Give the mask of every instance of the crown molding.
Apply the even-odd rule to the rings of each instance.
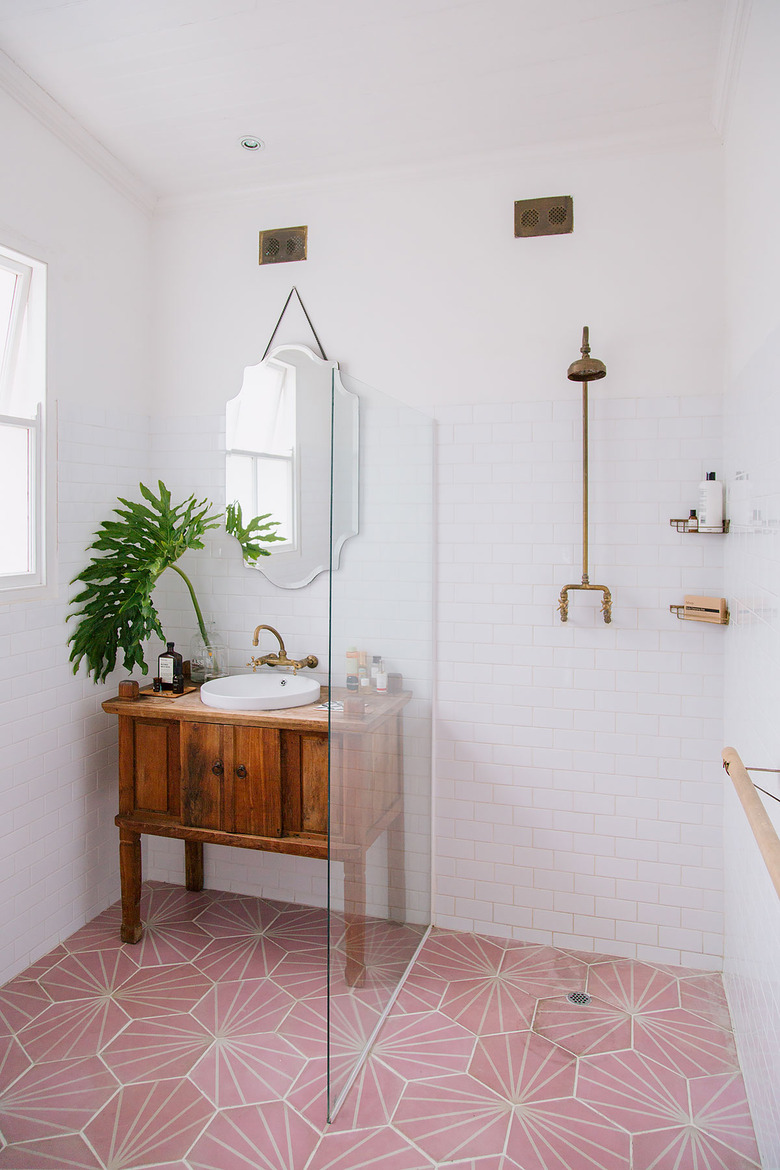
[[[745,41],[750,21],[752,0],[727,0],[722,24],[712,108],[712,120],[721,143],[726,141],[740,72]]]
[[[156,197],[153,191],[134,174],[5,53],[0,49],[0,88],[5,92],[122,195],[147,215],[151,214],[156,204]]]

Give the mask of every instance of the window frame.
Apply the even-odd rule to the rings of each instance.
[[[0,265],[22,278],[14,293],[8,328],[0,358],[0,425],[27,429],[30,441],[29,494],[28,523],[30,527],[30,545],[34,558],[34,569],[21,573],[0,575],[0,606],[17,601],[44,600],[55,595],[56,521],[56,477],[54,473],[56,450],[53,412],[47,406],[47,264],[0,242]],[[38,401],[35,413],[28,416],[3,412],[3,400],[7,402],[18,359],[25,322],[29,348],[34,366],[33,375]]]

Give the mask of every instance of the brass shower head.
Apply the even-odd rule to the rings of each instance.
[[[579,382],[588,382],[601,379],[606,376],[607,371],[604,363],[590,356],[589,335],[589,326],[584,326],[583,331],[581,353],[582,357],[569,365],[567,377],[571,380]]]

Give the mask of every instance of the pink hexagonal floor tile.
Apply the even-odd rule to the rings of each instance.
[[[219,1112],[193,1146],[186,1160],[193,1170],[299,1170],[306,1165],[319,1139],[320,1134],[284,1102],[274,1102],[260,1108],[253,1105],[240,1107]]]
[[[121,904],[117,902],[98,915],[73,934],[63,941],[63,945],[69,953],[98,950],[121,950],[135,962],[137,954],[137,946],[121,943],[120,930],[122,917]]]
[[[285,1018],[295,1002],[291,996],[269,981],[261,979],[218,983],[213,986],[192,1011],[193,1016],[217,1037],[244,1036],[276,1030]]]
[[[7,1035],[16,1033],[42,1013],[53,1002],[38,982],[27,980],[17,977],[0,988],[0,1034]]]
[[[457,1072],[466,1072],[474,1047],[474,1035],[437,1011],[410,1016],[388,1017],[372,1047],[372,1054],[407,1080]]]
[[[630,1012],[652,1012],[679,1007],[679,993],[677,979],[647,964],[631,960],[616,960],[611,962],[590,967],[587,988],[588,992],[606,1002]]]
[[[468,1075],[463,1073],[412,1082],[407,1086],[396,1111],[393,1125],[435,1162],[445,1162],[499,1155],[503,1153],[513,1107],[508,1101]]]
[[[96,1111],[102,1108],[117,1088],[117,1081],[97,1057],[90,1057],[82,1060],[46,1063],[34,1065],[17,1079],[0,1097],[0,1129],[9,1143],[30,1141],[79,1131]]]
[[[76,1133],[52,1138],[29,1141],[5,1147],[0,1154],[0,1170],[72,1170],[104,1170],[97,1158],[81,1136]]]
[[[510,943],[507,948],[501,970],[502,975],[508,976],[529,994],[537,998],[550,997],[577,990],[584,990],[588,973],[588,966],[567,952],[551,947],[532,944]]]
[[[379,1020],[378,1013],[352,995],[333,995],[330,1002],[331,1036],[331,1055],[353,1056],[361,1052]],[[324,1056],[327,1033],[326,1003],[322,1000],[313,998],[297,1002],[277,1031],[291,1041],[298,1050],[308,1057]]]
[[[507,974],[499,973],[477,980],[460,980],[450,983],[439,1008],[441,1013],[456,1021],[477,1035],[530,1028],[537,1001]]]
[[[422,973],[437,976],[448,981],[464,979],[469,980],[489,978],[497,975],[504,957],[504,948],[496,943],[476,936],[445,932],[435,932],[426,942],[421,951],[417,963]]]
[[[215,938],[237,936],[262,935],[270,924],[278,917],[279,908],[264,899],[241,895],[229,895],[213,901],[210,905],[199,913],[195,920],[200,927]]]
[[[266,930],[266,935],[284,949],[290,951],[308,951],[313,947],[328,947],[328,933],[327,912],[321,908],[282,904],[279,914]]]
[[[617,1129],[579,1100],[570,1097],[557,1100],[528,1102],[517,1107],[510,1123],[506,1152],[524,1170],[630,1170],[630,1135]]]
[[[574,1093],[576,1061],[572,1055],[548,1040],[530,1031],[484,1036],[478,1041],[468,1069],[470,1075],[514,1104],[570,1096]]]
[[[189,1074],[190,1079],[219,1108],[267,1102],[283,1098],[305,1066],[307,1060],[293,1045],[277,1034],[247,1031],[242,1034],[226,1033],[224,1029]]]
[[[384,1127],[349,1133],[330,1130],[321,1140],[306,1170],[363,1170],[370,1166],[372,1170],[433,1170],[433,1163],[390,1127]]]
[[[355,1081],[329,1130],[334,1132],[371,1128],[389,1124],[406,1083],[398,1074],[373,1057],[369,1057],[362,1066]],[[286,1098],[288,1102],[315,1127],[322,1127],[326,1120],[326,1106],[325,1102],[327,1062],[324,1058],[308,1060],[305,1069]]]
[[[732,1030],[732,1024],[722,978],[719,974],[705,974],[679,980],[680,1006],[725,1029]]]
[[[67,956],[68,952],[64,945],[60,945],[39,958],[23,971],[18,977],[23,980],[38,980],[47,971]]]
[[[689,1119],[687,1082],[679,1074],[642,1056],[633,1050],[585,1058],[580,1061],[577,1088],[577,1097],[591,1105],[615,1124],[631,1132],[666,1128],[688,1124]]]
[[[708,1135],[750,1162],[758,1164],[760,1160],[743,1080],[739,1073],[693,1079],[689,1083],[692,1115],[694,1124]]]
[[[632,1038],[631,1017],[622,1009],[595,998],[587,1005],[572,1004],[564,996],[539,1001],[534,1022],[534,1031],[578,1055],[584,1055],[630,1048]]]
[[[137,970],[137,966],[122,949],[110,949],[79,952],[75,954],[65,953],[65,957],[41,976],[40,982],[54,1001],[59,1002],[104,997],[112,994]]]
[[[213,1036],[189,1014],[170,1015],[160,1019],[134,1021],[100,1053],[102,1058],[121,1083],[126,1084],[147,1080],[160,1080],[187,1075],[213,1043]]]
[[[684,1009],[676,1009],[639,1015],[634,1019],[634,1046],[638,1052],[688,1077],[693,1077],[738,1071],[738,1061],[732,1033],[715,1025]]]
[[[190,964],[175,964],[163,967],[136,968],[133,974],[116,991],[115,998],[127,1014],[133,1018],[150,1018],[189,1011],[199,1003],[204,996],[214,986],[207,976]]]
[[[218,937],[209,942],[193,962],[213,981],[265,978],[270,975],[288,953],[279,945],[259,934],[250,934],[243,936]]]
[[[424,973],[419,965],[415,964],[404,983],[392,1009],[393,1014],[411,1014],[438,1009],[443,997],[449,986],[449,982],[439,976]]]
[[[636,1135],[633,1140],[635,1166],[651,1167],[655,1170],[759,1170],[759,1164],[738,1154],[694,1126],[690,1125],[679,1129],[661,1130]]]
[[[86,1137],[105,1164],[115,1170],[141,1166],[157,1166],[182,1159],[213,1113],[212,1107],[195,1086],[186,1080],[155,1081],[123,1087],[84,1129]]]
[[[328,957],[327,950],[323,948],[314,948],[309,952],[294,952],[284,951],[282,959],[273,969],[271,977],[275,984],[297,999],[304,999],[312,997],[324,997],[327,991],[328,973]]]
[[[128,1022],[128,1017],[109,996],[83,1000],[71,1000],[53,1004],[18,1034],[19,1041],[33,1061],[53,1061],[97,1055],[101,1048],[116,1037]]]

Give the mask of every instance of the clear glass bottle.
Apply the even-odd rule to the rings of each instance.
[[[228,650],[222,639],[217,632],[214,621],[207,621],[206,626],[207,638],[206,642],[198,629],[190,642],[190,660],[191,682],[200,683],[228,674]]]

